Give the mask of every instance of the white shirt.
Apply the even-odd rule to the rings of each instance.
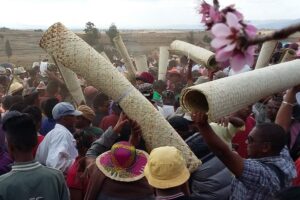
[[[169,117],[174,115],[175,113],[174,106],[168,105],[163,105],[162,109],[163,109],[164,114],[163,114],[166,119],[169,119]]]
[[[40,162],[40,163],[49,167],[55,168],[62,171],[66,173],[68,169],[74,161],[77,156],[78,156],[78,152],[76,148],[76,141],[70,131],[66,128],[60,124],[56,124],[53,130],[50,131],[45,137],[42,142],[39,146],[37,150],[36,156],[36,160]]]

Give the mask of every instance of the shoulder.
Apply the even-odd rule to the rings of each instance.
[[[0,176],[0,188],[1,188],[8,184],[10,180],[10,179],[13,175],[13,173],[11,172],[9,172],[5,174]]]

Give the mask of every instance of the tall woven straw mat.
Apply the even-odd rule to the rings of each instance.
[[[118,101],[120,105],[128,116],[139,123],[142,128],[143,133],[143,137],[150,150],[157,147],[169,145],[174,146],[180,150],[183,154],[190,171],[194,171],[200,163],[196,156],[192,152],[186,144],[177,133],[157,110],[153,106],[121,73],[119,73],[115,67],[96,51],[75,34],[67,29],[60,23],[56,23],[49,28],[44,34],[40,42],[40,46],[43,48],[59,62],[83,77],[92,85],[109,96],[115,101]]]
[[[121,56],[124,60],[126,68],[128,72],[130,79],[130,81],[134,81],[135,80],[135,76],[136,72],[135,68],[132,62],[127,49],[122,39],[121,35],[117,35],[117,36],[113,38],[114,43],[119,52]]]
[[[175,54],[179,54],[184,55],[190,58],[195,62],[199,64],[204,65],[208,68],[211,68],[216,66],[215,54],[214,53],[210,51],[205,49],[198,46],[193,45],[189,43],[177,40],[176,40],[172,42],[170,46],[170,52],[174,53]]]
[[[134,56],[136,66],[137,70],[137,72],[148,72],[148,68],[147,57],[146,55],[136,55],[138,56]]]
[[[270,60],[277,46],[278,42],[279,41],[274,40],[270,41],[264,42],[262,46],[256,63],[255,68],[255,69],[259,69],[268,66]]]
[[[294,59],[296,55],[296,51],[292,49],[286,48],[288,49],[284,49],[284,51],[282,53],[282,58],[281,56],[280,61],[281,63],[289,61]]]
[[[200,111],[207,112],[210,120],[215,121],[221,117],[228,115],[256,102],[262,98],[278,92],[284,91],[284,90],[294,86],[300,84],[300,59],[279,64],[256,70],[251,71],[213,81],[190,87],[183,91],[183,94],[181,99],[181,103],[184,108],[190,111]]]
[[[107,55],[103,50],[100,54],[108,61],[110,61],[110,60]]]
[[[169,58],[169,47],[167,46],[161,46],[159,49],[159,65],[158,80],[162,80],[164,81],[166,80],[166,76],[168,64]]]
[[[56,63],[65,83],[67,88],[76,104],[79,105],[83,102],[85,102],[85,98],[82,91],[79,80],[76,74],[71,70],[61,65],[60,63],[56,62]]]

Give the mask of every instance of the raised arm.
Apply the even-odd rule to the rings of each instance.
[[[290,131],[289,130],[290,124],[291,126],[293,108],[295,103],[296,103],[296,93],[300,91],[300,86],[297,86],[287,90],[286,96],[285,94],[284,99],[277,113],[275,123],[283,127],[286,132]]]
[[[244,163],[244,159],[238,155],[239,154],[233,152],[223,140],[218,137],[208,123],[206,114],[199,112],[192,114],[192,118],[196,124],[205,141],[209,147],[212,152],[216,155],[233,174],[238,177],[242,175]]]

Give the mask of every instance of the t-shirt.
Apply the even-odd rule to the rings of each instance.
[[[38,162],[34,161],[29,162],[15,163],[12,167],[12,171],[4,175],[0,176],[0,200],[35,200],[39,199],[50,200],[69,200],[69,194],[67,186],[66,186],[63,174],[59,171],[54,169],[43,166]]]
[[[36,146],[35,147],[32,152],[33,152],[33,156],[35,157],[37,149],[40,143],[43,141],[44,137],[45,136],[39,135],[38,136],[38,142]]]
[[[56,121],[53,119],[47,118],[47,117],[43,119],[42,122],[40,132],[40,134],[44,136],[49,132],[55,127]]]
[[[71,166],[68,171],[67,178],[67,185],[70,189],[74,189],[81,190],[84,192],[85,192],[87,185],[87,179],[85,179],[81,178],[82,173],[78,172],[79,164],[82,158],[83,159],[85,158],[78,156],[75,161]]]

